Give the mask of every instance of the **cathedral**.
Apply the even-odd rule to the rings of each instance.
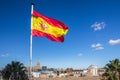
[[[32,71],[36,72],[37,71],[41,71],[42,69],[41,64],[40,66],[40,61],[37,61],[37,62],[36,66],[34,66],[32,67]]]
[[[32,66],[32,71],[35,72],[43,70],[42,69],[41,64],[40,66],[40,61],[37,61],[37,62],[35,66]],[[30,68],[31,67],[26,67],[26,71],[27,69],[29,72]]]

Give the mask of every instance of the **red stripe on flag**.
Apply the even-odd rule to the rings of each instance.
[[[50,34],[46,33],[36,30],[32,30],[32,36],[34,36],[47,37],[49,39],[53,41],[60,42],[64,42],[64,36],[58,37],[56,37]]]

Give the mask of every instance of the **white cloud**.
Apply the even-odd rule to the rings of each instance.
[[[96,50],[101,50],[105,48],[101,45],[103,44],[98,43],[96,44],[92,44],[91,47]]]
[[[115,45],[120,44],[120,39],[115,39],[117,40],[109,40],[109,44],[111,45]]]
[[[83,55],[84,54],[80,53],[78,55],[79,57]]]
[[[8,57],[10,55],[8,54],[1,54],[0,56],[3,57]]]
[[[92,25],[91,26],[94,30],[95,31],[104,29],[104,28],[106,24],[103,22],[96,22]]]

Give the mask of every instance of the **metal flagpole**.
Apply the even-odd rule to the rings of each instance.
[[[33,22],[32,18],[33,12],[33,8],[34,4],[32,2],[31,7],[31,27],[30,32],[31,30],[30,35],[30,75],[29,76],[30,80],[32,80],[32,26]]]

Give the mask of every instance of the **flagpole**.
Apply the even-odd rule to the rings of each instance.
[[[31,7],[31,23],[30,36],[30,76],[29,74],[30,80],[32,80],[32,29],[33,19],[32,21],[33,10],[34,4],[32,2]]]

